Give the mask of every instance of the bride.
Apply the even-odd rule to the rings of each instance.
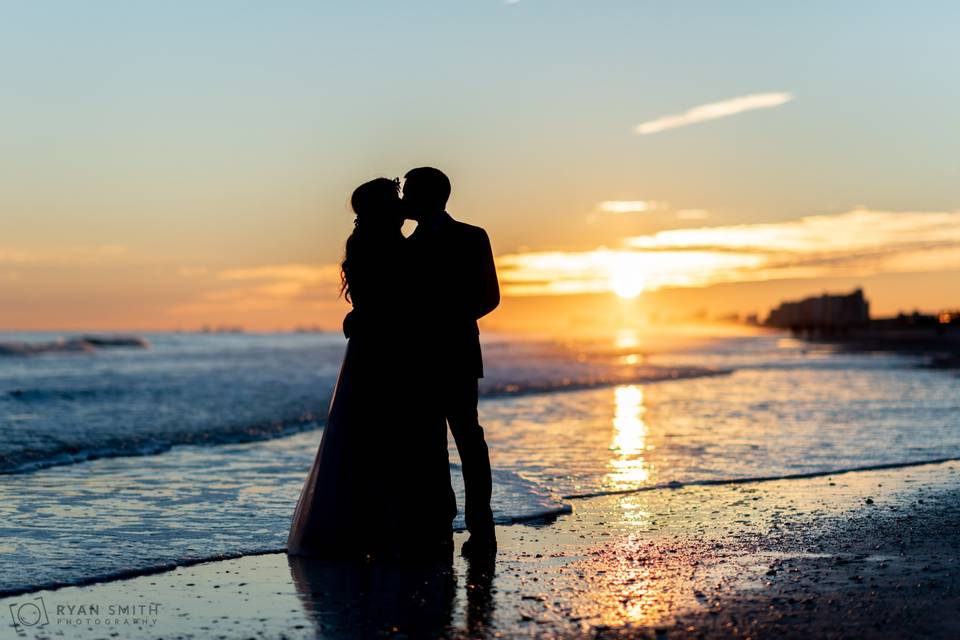
[[[318,451],[299,497],[288,539],[288,554],[333,557],[404,557],[451,548],[451,522],[457,510],[450,480],[445,420],[432,393],[435,386],[425,341],[431,339],[421,327],[428,325],[418,314],[428,293],[419,288],[416,269],[401,231],[404,217],[398,182],[379,177],[356,188],[350,202],[356,217],[341,266],[342,292],[353,307],[347,326],[349,339]]]

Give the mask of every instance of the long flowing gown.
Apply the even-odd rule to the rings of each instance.
[[[423,341],[427,336],[418,334],[416,283],[408,269],[403,236],[376,249],[374,262],[352,266],[349,283],[357,322],[349,339],[320,444],[296,507],[288,540],[288,554],[343,558],[354,556],[408,556],[448,543],[456,505],[451,486],[445,421],[436,401],[431,401],[433,371]]]

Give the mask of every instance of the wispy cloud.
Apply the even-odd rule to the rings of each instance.
[[[498,261],[506,295],[551,295],[615,291],[617,283],[625,279],[642,284],[645,290],[782,279],[806,279],[851,276],[859,277],[884,273],[930,272],[960,269],[960,212],[887,212],[862,209],[838,214],[814,216],[779,223],[738,225],[669,230],[627,239],[623,248],[573,252],[527,252],[501,256]]]
[[[675,128],[726,117],[753,110],[775,107],[784,104],[793,100],[793,95],[788,92],[773,92],[771,93],[753,94],[701,105],[692,108],[682,113],[665,116],[639,124],[635,128],[636,133],[642,135],[652,134]]]
[[[200,299],[173,307],[169,312],[176,316],[203,314],[237,313],[285,308],[295,305],[335,304],[339,288],[339,266],[335,264],[320,265],[300,264],[281,264],[222,270],[213,274],[213,281],[220,284],[202,294]],[[192,270],[185,272],[181,270],[181,275],[193,276]],[[205,275],[201,270],[195,275]]]
[[[672,211],[677,219],[686,220],[701,220],[709,217],[709,212],[704,209],[680,209],[674,211],[670,203],[650,200],[611,200],[599,202],[588,219],[592,222],[596,220],[596,214],[610,214],[615,215],[661,213]]]
[[[603,213],[619,214],[636,213],[647,213],[664,207],[664,203],[649,201],[638,200],[632,201],[618,201],[606,201],[600,202],[597,206],[597,210]]]
[[[858,209],[837,214],[807,216],[799,219],[783,222],[665,230],[652,234],[628,239],[628,245],[643,249],[716,249],[755,250],[763,252],[793,252],[797,253],[851,251],[878,248],[893,250],[914,243],[947,240],[960,243],[960,211],[946,212],[895,212]]]
[[[676,218],[684,220],[702,220],[709,217],[709,211],[702,209],[681,209],[676,212]]]
[[[78,266],[97,265],[131,261],[142,259],[142,256],[135,256],[124,245],[93,245],[56,248],[17,249],[5,249],[0,246],[0,264]]]

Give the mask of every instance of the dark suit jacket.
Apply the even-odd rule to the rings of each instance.
[[[481,228],[454,220],[449,214],[445,213],[433,221],[420,223],[408,240],[416,267],[415,279],[422,283],[420,289],[423,293],[420,303],[425,314],[426,339],[431,342],[443,373],[483,378],[483,369],[477,320],[494,310],[499,304],[500,296],[492,249],[487,233]]]

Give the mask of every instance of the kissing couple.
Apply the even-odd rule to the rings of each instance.
[[[451,482],[447,443],[448,423],[459,453],[465,488],[465,520],[470,536],[461,549],[465,555],[493,555],[497,547],[490,503],[492,482],[488,450],[477,414],[478,379],[484,376],[477,321],[499,305],[500,293],[489,238],[483,229],[454,220],[445,210],[452,189],[448,177],[438,169],[422,166],[406,173],[401,196],[400,179],[379,178],[361,185],[352,193],[351,206],[356,217],[341,266],[341,291],[353,307],[342,323],[348,343],[316,458],[301,491],[288,539],[288,554],[342,558],[405,558],[448,553],[452,548],[452,522],[458,510]],[[416,230],[407,238],[400,231],[406,219],[417,221]]]

